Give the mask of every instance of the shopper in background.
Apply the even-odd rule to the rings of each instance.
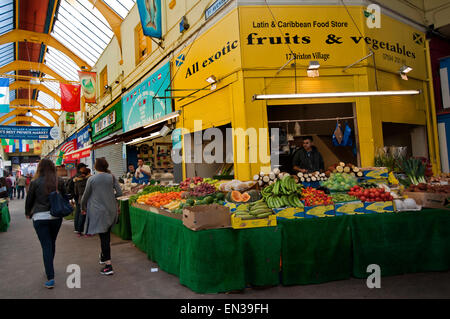
[[[294,154],[292,163],[293,169],[296,173],[300,172],[305,173],[319,171],[324,170],[324,162],[321,154],[314,145],[312,136],[308,136],[303,138],[303,148],[299,150]]]
[[[85,191],[81,200],[81,207],[86,213],[86,234],[92,235],[99,234],[101,246],[100,263],[105,265],[101,271],[101,274],[110,275],[114,274],[111,262],[110,233],[112,226],[118,221],[118,206],[116,198],[122,195],[121,188],[116,178],[112,175],[108,169],[108,163],[105,158],[97,158],[95,164],[96,174],[88,179]]]
[[[5,177],[0,177],[0,198],[8,198],[9,196],[7,188],[6,179]]]
[[[24,199],[25,195],[26,178],[21,174],[19,178],[18,177],[17,186],[17,198],[20,199],[20,194],[22,194],[22,199]]]
[[[33,224],[42,248],[43,254],[43,258],[47,280],[45,284],[45,288],[53,288],[55,283],[54,280],[54,267],[53,263],[55,255],[56,241],[58,233],[62,223],[62,218],[50,215],[50,207],[49,194],[57,189],[64,196],[66,192],[63,180],[57,177],[55,165],[50,159],[42,159],[39,163],[35,177],[30,184],[30,187],[26,197],[25,206],[25,214],[27,218],[33,220]]]
[[[138,167],[136,170],[135,177],[138,179],[138,183],[141,184],[145,184],[149,182],[151,178],[151,169],[148,165],[144,165],[144,161],[140,158],[138,160]]]
[[[31,184],[32,174],[30,173],[28,173],[26,179],[26,192],[28,193],[30,182]]]
[[[13,196],[15,188],[15,178],[11,175],[13,174],[9,173],[7,178],[7,186],[10,199],[11,201],[13,198]]]
[[[80,176],[75,178],[74,179],[74,190],[76,201],[80,204],[88,180],[91,175],[91,170],[85,166],[80,169]],[[78,232],[78,237],[81,237],[84,231],[84,227],[86,218],[85,212],[80,209],[76,211],[75,219],[74,224],[75,222],[75,228]],[[84,235],[88,237],[90,235]]]
[[[77,166],[77,173],[67,181],[66,186],[66,191],[69,199],[73,200],[72,206],[74,203],[75,207],[74,229],[74,232],[78,234],[79,236],[80,232],[77,225],[80,224],[78,220],[80,216],[81,211],[79,202],[75,195],[75,188],[74,179],[79,177],[82,175],[81,174],[80,170],[85,167],[87,167],[87,165],[83,163],[79,163]]]
[[[136,171],[134,165],[135,164],[129,164],[128,167],[128,171],[126,175],[125,176],[126,179],[132,179],[132,183],[138,183],[138,180],[135,175],[136,175]]]

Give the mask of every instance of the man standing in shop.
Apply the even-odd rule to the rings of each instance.
[[[26,179],[24,175],[20,174],[20,177],[18,178],[17,185],[17,199],[20,199],[20,194],[22,194],[22,199],[24,199],[25,193]]]
[[[134,166],[135,165],[130,163],[128,166],[128,171],[125,176],[127,180],[128,179],[132,179],[132,183],[138,183],[138,180],[135,175],[136,175],[136,171]]]
[[[296,151],[294,155],[292,164],[294,172],[298,173],[299,172],[305,173],[319,171],[324,170],[324,162],[322,156],[313,143],[313,138],[310,136],[308,136],[303,138],[303,148]]]
[[[151,177],[151,169],[148,165],[144,165],[144,161],[143,160],[139,158],[138,161],[138,167],[136,170],[135,177],[138,179],[138,183],[141,184],[146,184],[150,181]]]

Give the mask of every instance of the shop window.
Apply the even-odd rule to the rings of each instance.
[[[135,61],[136,65],[143,61],[146,57],[150,55],[152,47],[151,40],[149,37],[144,36],[142,28],[142,26],[140,23],[136,26],[135,31]]]
[[[107,66],[105,66],[101,72],[100,75],[100,81],[99,79],[100,87],[100,95],[102,96],[104,95],[106,91],[105,87],[108,85],[107,72]]]

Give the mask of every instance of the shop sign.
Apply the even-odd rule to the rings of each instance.
[[[80,149],[85,147],[89,145],[90,141],[89,130],[89,125],[88,125],[77,133],[77,149]]]
[[[142,27],[144,35],[157,38],[162,38],[162,30],[161,15],[162,11],[161,4],[161,0],[137,0],[137,4],[141,22]]]
[[[174,70],[174,88],[187,89],[198,89],[208,85],[206,79],[213,75],[219,80],[240,67],[241,63],[241,58],[240,54],[241,46],[239,36],[239,23],[238,10],[236,9],[228,14],[207,31],[201,35],[191,44],[175,55],[173,64]],[[183,101],[191,101],[191,99],[186,99]],[[192,92],[187,92],[186,95]]]
[[[424,44],[425,33],[381,13],[378,23],[380,27],[373,28],[368,26],[365,19],[356,21],[362,34],[357,29],[345,8],[317,6],[312,7],[298,6],[289,6],[275,7],[271,9],[278,21],[274,21],[271,13],[265,5],[256,7],[240,7],[240,40],[243,48],[243,68],[269,68],[278,69],[289,61],[295,61],[298,67],[306,68],[311,61],[318,61],[321,66],[338,67],[345,67],[359,60],[368,54],[370,50],[374,52],[377,68],[398,73],[403,64],[414,68],[408,76],[425,79],[426,72]],[[363,15],[366,8],[362,6],[355,6],[348,9],[351,15],[356,17]],[[362,61],[361,65],[373,65],[373,58]]]
[[[10,166],[12,166],[12,162],[10,161],[4,161],[3,163],[5,167]]]
[[[98,133],[107,128],[115,123],[116,119],[116,115],[115,111],[111,112],[111,113],[104,117],[95,124],[95,132]]]
[[[170,97],[171,95],[170,91],[165,91],[166,89],[170,89],[170,64],[168,62],[156,71],[122,98],[122,109],[123,131],[126,132],[146,125],[153,121],[158,119],[172,112],[171,98],[154,98],[155,96]]]
[[[46,140],[59,139],[60,132],[58,127],[40,127],[10,126],[0,126],[0,138],[9,139],[16,139],[39,140]]]
[[[69,170],[75,169],[75,163],[66,163],[65,166],[66,169]]]
[[[220,10],[225,4],[229,2],[229,0],[217,0],[209,7],[205,10],[205,20],[207,20]]]
[[[91,149],[89,148],[86,149],[77,151],[67,155],[65,155],[64,161],[67,162],[72,162],[78,160],[82,158],[89,157],[91,153]]]

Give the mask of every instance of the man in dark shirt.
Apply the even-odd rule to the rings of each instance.
[[[314,145],[313,142],[313,138],[310,136],[308,136],[303,138],[303,148],[295,152],[292,164],[294,172],[298,173],[299,172],[305,173],[319,171],[324,170],[324,162],[322,157],[320,153]]]

